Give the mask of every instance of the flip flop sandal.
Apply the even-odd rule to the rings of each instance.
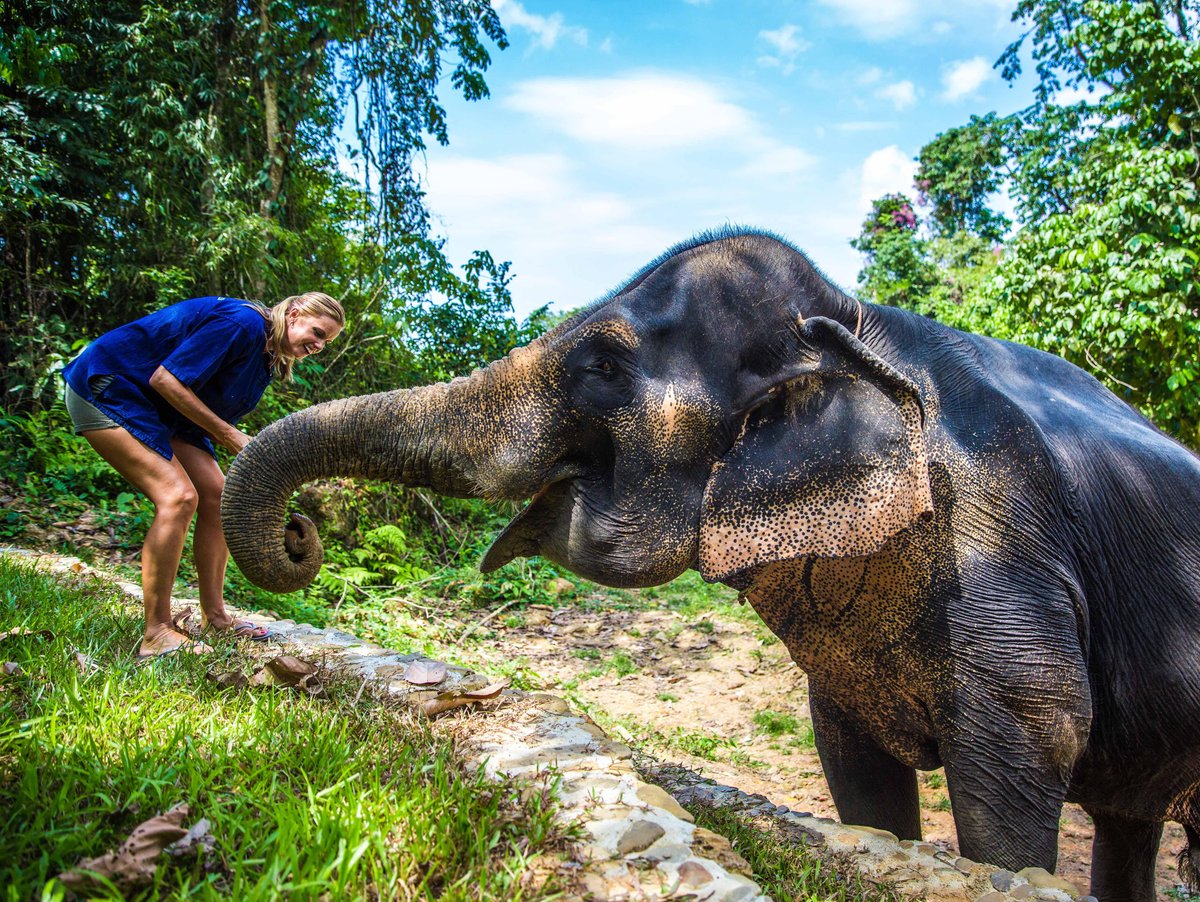
[[[181,642],[175,647],[158,652],[136,652],[133,657],[136,664],[141,665],[157,659],[180,654],[209,654],[213,649],[201,641]]]
[[[249,621],[238,621],[226,631],[224,631],[237,638],[247,639],[251,641],[265,641],[273,636],[268,627],[255,624]]]

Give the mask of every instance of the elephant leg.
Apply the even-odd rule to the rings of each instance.
[[[1163,828],[1163,822],[1135,820],[1088,810],[1095,827],[1092,852],[1091,893],[1102,902],[1151,902],[1155,897],[1155,863]]]
[[[1040,751],[1021,742],[997,747],[980,738],[976,741],[945,743],[941,746],[952,810],[956,826],[960,854],[974,861],[984,862],[1016,871],[1033,866],[1054,872],[1056,864],[1059,823],[1067,789],[1067,777],[1049,768],[1036,765]]]
[[[881,749],[869,739],[851,728],[831,706],[820,703],[816,697],[810,697],[810,707],[819,758],[834,802],[843,823],[868,826],[888,831],[903,839],[920,840],[921,834],[916,772]]]

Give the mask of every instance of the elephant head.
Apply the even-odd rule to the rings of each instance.
[[[392,480],[446,494],[532,501],[505,529],[481,562],[486,572],[519,556],[542,555],[593,581],[625,588],[663,583],[692,566],[710,580],[731,582],[758,564],[810,554],[866,555],[932,509],[919,398],[913,384],[859,340],[870,327],[870,310],[830,286],[799,251],[766,234],[732,233],[701,237],[654,261],[623,286],[525,347],[464,378],[446,383],[325,403],[291,415],[263,430],[233,462],[224,495],[222,517],[231,554],[253,582],[278,592],[307,585],[320,567],[321,548],[311,523],[296,518],[283,527],[290,493],[313,478],[340,475]]]

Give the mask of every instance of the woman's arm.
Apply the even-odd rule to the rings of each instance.
[[[250,437],[232,425],[224,421],[202,402],[194,392],[163,366],[159,366],[149,380],[150,386],[156,391],[173,407],[208,433],[214,441],[236,454],[250,441]]]

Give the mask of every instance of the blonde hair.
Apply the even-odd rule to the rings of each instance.
[[[292,368],[296,358],[287,355],[280,350],[287,347],[287,315],[294,307],[300,315],[326,316],[332,319],[342,328],[345,323],[345,311],[337,300],[321,292],[311,291],[286,298],[272,307],[263,309],[263,313],[270,323],[271,334],[268,343],[273,373],[285,381],[293,381]]]

